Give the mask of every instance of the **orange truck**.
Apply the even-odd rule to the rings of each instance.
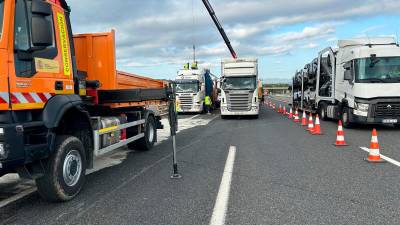
[[[150,150],[157,139],[157,129],[162,129],[161,117],[168,106],[172,94],[166,82],[122,72],[116,70],[115,41],[115,33],[84,34],[73,36],[70,21],[70,9],[65,0],[0,0],[0,175],[18,172],[21,177],[35,180],[41,196],[50,201],[68,201],[79,193],[84,183],[86,169],[92,168],[95,158],[124,146],[138,150]]]

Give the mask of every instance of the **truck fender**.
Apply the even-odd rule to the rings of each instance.
[[[82,105],[82,101],[80,97],[77,95],[57,95],[53,97],[47,102],[47,103],[43,111],[43,117],[44,125],[49,129],[56,128],[61,120],[64,114],[70,109]]]
[[[76,119],[78,119],[85,124],[86,124],[89,131],[93,130],[91,123],[90,116],[88,112],[83,108],[83,103],[81,99],[78,95],[57,95],[50,99],[48,103],[47,103],[43,112],[43,120],[46,127],[51,130],[51,129],[58,128],[60,125],[61,120],[65,119],[66,115],[71,116],[71,112],[72,113],[80,118],[73,117]],[[94,156],[93,151],[93,139],[91,135],[88,136],[83,134],[80,139],[87,148],[86,151],[86,159],[88,164],[87,167],[92,169]],[[56,134],[50,131],[51,136],[50,139],[50,152],[54,152],[54,146]]]

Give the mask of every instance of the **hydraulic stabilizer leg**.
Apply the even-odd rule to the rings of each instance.
[[[173,92],[171,95],[169,103],[169,114],[170,132],[172,137],[173,157],[173,174],[170,179],[178,179],[182,178],[178,171],[177,153],[176,144],[176,135],[178,124],[176,108],[176,104],[175,99],[176,99],[175,94],[175,85],[173,85],[173,89],[172,87]]]

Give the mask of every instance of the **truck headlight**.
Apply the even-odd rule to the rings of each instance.
[[[4,128],[0,128],[0,135],[4,135]]]
[[[368,112],[369,110],[369,106],[371,105],[367,104],[361,103],[356,103],[355,106],[356,110],[362,111],[364,112]]]
[[[253,106],[252,109],[254,111],[258,110],[260,108],[257,106]]]

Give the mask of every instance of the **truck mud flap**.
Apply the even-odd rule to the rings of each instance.
[[[99,102],[100,104],[105,103],[117,103],[136,102],[156,100],[168,100],[169,96],[168,93],[168,89],[162,88],[159,89],[143,89],[121,90],[99,90],[98,92]]]

